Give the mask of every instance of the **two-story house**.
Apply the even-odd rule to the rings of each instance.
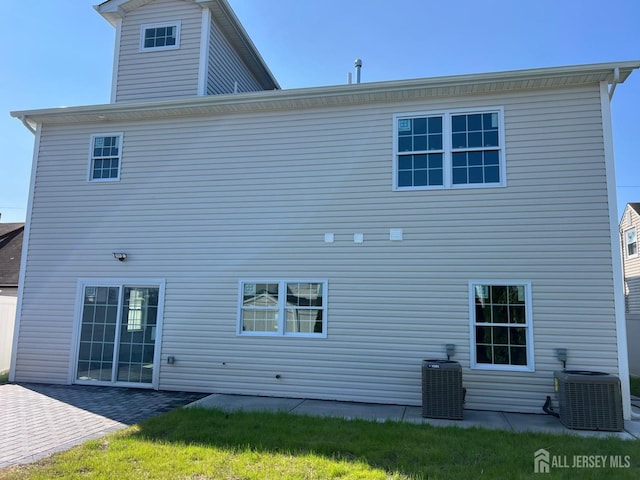
[[[620,254],[616,231],[615,181],[610,118],[610,85],[624,82],[640,62],[624,62],[297,89],[281,90],[225,0],[108,0],[96,9],[117,28],[112,104],[12,112],[35,132],[35,149],[12,376],[17,381],[133,386],[163,389],[420,405],[422,359],[445,357],[445,344],[454,344],[454,359],[462,363],[467,408],[539,413],[547,395],[553,395],[553,371],[562,368],[554,350],[567,348],[568,368],[601,370],[621,376],[626,399],[629,391]]]
[[[640,350],[638,346],[640,342],[640,258],[638,252],[638,232],[640,228],[640,203],[630,203],[626,206],[619,225],[623,263],[625,306],[630,372],[636,376],[640,376]]]

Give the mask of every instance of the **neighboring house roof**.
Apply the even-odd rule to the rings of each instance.
[[[311,108],[338,105],[354,105],[437,97],[495,93],[546,88],[563,88],[603,82],[624,82],[634,69],[640,68],[640,61],[621,62],[545,68],[395,81],[377,82],[296,89],[264,91],[221,95],[211,95],[143,103],[124,103],[10,112],[12,116],[20,119],[34,129],[39,123],[57,124],[144,120],[162,118],[235,113],[248,113]]]
[[[23,237],[24,227],[24,223],[0,223],[0,287],[17,287],[19,282],[19,276]]]
[[[640,203],[628,203],[628,206],[633,209],[636,213],[636,214],[640,215]]]
[[[281,88],[250,38],[226,0],[190,0],[203,7],[209,9],[218,26],[224,33],[238,54],[245,62],[266,90]],[[120,19],[124,17],[129,12],[152,2],[154,0],[107,0],[94,7],[101,15],[115,27]]]

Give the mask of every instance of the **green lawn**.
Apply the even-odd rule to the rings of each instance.
[[[631,376],[630,379],[630,386],[631,394],[635,396],[640,397],[640,377],[635,377]]]
[[[596,479],[640,479],[640,447],[638,442],[615,439],[599,439],[547,434],[525,434],[479,429],[444,428],[396,422],[381,423],[269,413],[225,413],[217,410],[177,409],[128,429],[88,443],[35,464],[0,470],[0,479],[44,479],[59,478],[82,479],[261,479],[466,479],[569,478]],[[543,447],[553,455],[566,456],[570,464],[574,455],[630,456],[630,469],[553,469],[550,475],[535,474],[533,468],[534,452]]]
[[[6,373],[0,373],[0,385],[8,383],[8,380],[9,372],[4,372]]]

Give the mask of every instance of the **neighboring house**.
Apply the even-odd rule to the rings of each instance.
[[[280,90],[225,0],[109,0],[96,9],[117,27],[113,104],[12,112],[35,132],[36,140],[29,208],[27,260],[21,286],[12,378],[18,381],[132,386],[163,389],[420,405],[422,359],[445,357],[445,344],[455,344],[455,360],[461,361],[469,409],[540,412],[547,395],[553,395],[553,371],[562,368],[554,349],[568,349],[568,368],[602,370],[621,376],[627,418],[630,414],[625,324],[619,242],[614,236],[616,220],[614,164],[611,135],[609,85],[624,82],[640,62],[626,62],[288,90]]]
[[[619,225],[623,262],[625,306],[630,373],[640,377],[640,329],[640,258],[638,250],[638,233],[640,229],[640,203],[627,203]]]
[[[0,373],[9,370],[15,319],[21,257],[24,227],[24,223],[0,223]]]

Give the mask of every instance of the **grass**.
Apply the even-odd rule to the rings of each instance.
[[[3,372],[5,373],[0,373],[0,385],[8,383],[9,372]]]
[[[630,376],[630,388],[631,394],[635,396],[640,397],[640,377],[638,377]]]
[[[443,428],[399,422],[378,423],[361,420],[350,421],[333,418],[319,418],[273,413],[226,413],[216,410],[178,409],[101,439],[93,441],[33,464],[0,470],[0,479],[49,479],[53,478],[88,479],[234,479],[461,479],[484,478],[495,479],[539,478],[533,471],[534,452],[544,447],[553,455],[566,456],[570,464],[574,455],[630,456],[631,467],[622,469],[554,469],[544,478],[621,478],[640,479],[640,450],[637,442],[612,438],[602,439],[560,435],[509,432],[479,429]]]

